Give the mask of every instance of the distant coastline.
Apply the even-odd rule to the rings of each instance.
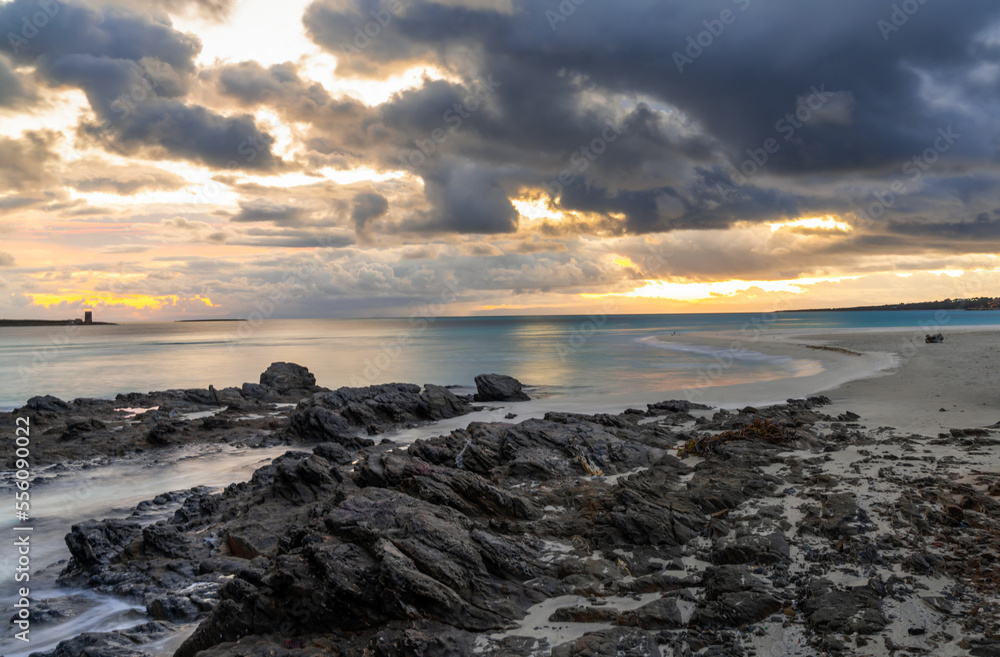
[[[239,318],[219,318],[217,319],[193,319],[175,320],[176,323],[183,323],[206,322],[231,322],[246,321]]]
[[[792,313],[811,312],[882,311],[905,310],[943,310],[994,311],[1000,310],[1000,298],[981,297],[966,299],[946,299],[942,301],[935,301],[869,306],[784,310],[778,312]]]
[[[45,326],[52,326],[69,325],[78,326],[101,325],[117,325],[116,323],[104,322],[91,322],[89,325],[81,321],[73,320],[39,320],[17,319],[12,320],[4,319],[0,319],[0,327],[22,327]]]

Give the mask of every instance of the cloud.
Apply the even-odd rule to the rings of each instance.
[[[52,184],[55,179],[49,168],[59,159],[53,150],[61,137],[57,133],[49,131],[27,131],[18,139],[0,137],[0,192],[10,191],[31,190]]]
[[[271,222],[276,225],[291,226],[302,226],[313,212],[298,205],[277,203],[263,198],[259,198],[251,201],[239,201],[240,212],[232,217],[229,221],[236,222]]]
[[[21,81],[12,68],[10,61],[5,55],[0,54],[0,107],[17,107],[23,104],[27,100],[32,98],[31,94],[25,89]]]
[[[227,241],[228,234],[213,225],[202,221],[190,220],[180,216],[176,216],[169,219],[165,219],[160,222],[160,235],[168,242],[198,242],[219,244]]]
[[[187,186],[187,181],[182,177],[161,169],[139,166],[121,166],[109,165],[99,160],[80,160],[74,163],[63,178],[64,183],[84,192],[103,192],[127,196],[142,191],[175,190]]]
[[[973,221],[950,222],[911,222],[891,221],[887,229],[893,233],[903,235],[948,238],[960,240],[974,240],[978,242],[1000,242],[1000,208],[988,213],[981,213]],[[983,248],[988,248],[983,244]]]
[[[351,213],[351,218],[355,225],[356,229],[359,233],[363,232],[367,224],[371,221],[386,214],[389,208],[388,200],[383,195],[376,193],[362,193],[354,197],[354,206]]]
[[[226,18],[237,4],[237,0],[114,0],[114,4],[130,7],[138,11],[142,11],[154,14],[158,12],[163,12],[189,14],[190,13],[217,21],[221,21]]]
[[[270,148],[274,138],[261,133],[250,115],[224,116],[201,106],[187,104],[182,100],[195,69],[194,60],[202,46],[196,37],[176,31],[165,18],[112,4],[97,6],[65,0],[37,33],[18,47],[15,61],[38,66],[36,74],[52,84],[76,86],[83,90],[100,123],[83,127],[86,134],[128,154],[143,154],[151,157],[188,159],[219,168],[269,170],[279,165]],[[0,33],[20,32],[22,18],[39,10],[32,0],[16,0],[0,6]]]
[[[141,253],[146,252],[152,249],[152,247],[147,245],[131,244],[119,244],[115,245],[107,245],[101,248],[102,253],[113,254],[118,254]]]
[[[764,221],[820,207],[846,214],[853,199],[839,199],[822,186],[802,196],[790,190],[796,180],[835,176],[869,177],[888,174],[933,144],[938,128],[954,125],[975,134],[1000,135],[980,105],[1000,110],[1000,103],[984,82],[993,51],[968,47],[1000,11],[988,0],[971,0],[960,13],[945,5],[922,5],[919,13],[887,42],[875,25],[886,9],[861,0],[846,0],[835,9],[787,0],[759,0],[742,9],[727,1],[673,4],[626,0],[614,5],[580,4],[566,21],[551,25],[543,3],[525,3],[508,13],[482,3],[414,3],[364,35],[373,4],[359,0],[316,0],[303,17],[312,39],[338,58],[338,72],[380,77],[416,64],[433,64],[464,82],[427,81],[419,88],[403,91],[354,126],[330,126],[347,140],[364,140],[368,150],[389,167],[437,129],[451,130],[441,119],[477,77],[488,76],[500,82],[483,109],[471,113],[417,172],[427,184],[427,199],[435,208],[423,227],[456,232],[505,231],[512,227],[500,198],[460,219],[464,204],[448,187],[448,167],[439,161],[446,156],[470,161],[470,169],[496,172],[491,178],[509,198],[521,188],[541,189],[567,171],[574,179],[558,197],[563,208],[583,213],[626,214],[625,231],[642,233],[692,227],[718,229],[743,221]],[[674,58],[724,8],[737,18],[680,72]],[[993,157],[988,141],[960,141],[947,155],[952,159]],[[750,161],[750,182],[736,184],[735,173],[771,139],[779,147],[760,164]],[[602,145],[598,140],[609,123],[624,127],[621,136]],[[726,178],[739,193],[729,200],[718,193],[717,182]]]
[[[425,195],[432,208],[419,219],[406,224],[407,229],[420,232],[501,233],[508,233],[517,230],[519,214],[511,203],[495,172],[467,160],[450,160],[438,170],[424,175]]]
[[[7,267],[13,266],[15,263],[15,259],[11,254],[4,252],[0,252],[0,266]]]

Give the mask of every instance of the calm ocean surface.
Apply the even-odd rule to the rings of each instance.
[[[135,323],[116,326],[0,328],[0,409],[11,410],[35,395],[52,394],[62,398],[111,397],[120,392],[237,386],[246,381],[255,382],[272,361],[291,361],[307,366],[320,384],[330,388],[395,381],[470,386],[478,373],[497,372],[517,377],[543,395],[596,396],[677,389],[693,383],[698,372],[715,362],[718,352],[708,348],[659,342],[659,336],[694,331],[744,331],[746,352],[715,382],[719,385],[769,380],[814,373],[819,362],[753,353],[753,330],[906,327],[919,331],[921,322],[934,321],[934,311],[887,311],[760,314],[706,314],[613,316],[505,317],[344,320],[266,320],[255,328],[244,322],[178,323]],[[1000,325],[1000,312],[951,311],[946,325]]]

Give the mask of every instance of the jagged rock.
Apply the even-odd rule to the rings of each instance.
[[[182,429],[182,425],[178,422],[171,422],[158,422],[149,432],[146,439],[149,443],[156,446],[167,446],[177,442],[176,434]]]
[[[155,524],[147,526],[142,529],[142,535],[143,541],[142,548],[145,554],[172,558],[183,559],[189,556],[190,550],[186,536],[180,533],[177,527],[164,522],[160,522]]]
[[[446,419],[466,414],[472,410],[467,402],[460,399],[446,387],[429,384],[425,384],[421,396],[430,410],[429,414],[433,420]]]
[[[715,564],[768,564],[789,560],[790,548],[784,535],[778,532],[774,532],[767,535],[759,535],[755,534],[737,537],[733,541],[725,538],[719,540],[711,555],[711,561]]]
[[[661,657],[661,652],[654,635],[641,629],[629,628],[615,628],[589,633],[580,638],[555,647],[551,653],[552,657],[614,656],[619,657]]]
[[[338,443],[332,442],[318,444],[313,450],[313,453],[336,465],[343,465],[354,462],[355,458],[345,447]]]
[[[134,540],[142,535],[142,528],[138,523],[127,520],[109,519],[101,521],[92,520],[72,526],[65,539],[72,557],[68,569],[87,571],[107,565],[115,561],[126,547]]]
[[[691,620],[691,624],[696,626],[735,627],[760,621],[775,613],[782,608],[782,602],[770,594],[758,591],[743,591],[721,594],[714,600],[706,603],[696,610]]]
[[[708,410],[712,408],[706,405],[693,402],[686,400],[670,400],[662,402],[647,404],[648,411],[645,413],[648,415],[660,415],[670,413],[688,413],[692,410]]]
[[[290,451],[220,493],[180,491],[140,504],[132,520],[80,523],[67,539],[73,558],[62,582],[89,586],[138,601],[152,618],[201,624],[177,653],[178,657],[310,657],[322,655],[527,657],[551,649],[553,655],[721,654],[732,648],[736,630],[756,632],[775,614],[806,626],[810,650],[854,649],[842,637],[873,632],[885,625],[880,599],[916,595],[901,578],[844,590],[808,577],[829,571],[863,571],[872,560],[911,570],[921,556],[889,535],[854,537],[872,525],[850,495],[829,491],[852,480],[830,478],[823,465],[849,439],[840,425],[815,438],[835,420],[816,411],[823,400],[796,400],[784,406],[719,412],[697,424],[697,432],[721,433],[765,419],[787,429],[812,455],[759,441],[743,440],[692,465],[673,456],[684,437],[675,430],[686,406],[663,403],[653,415],[632,411],[612,416],[557,413],[519,423],[480,423],[400,449],[372,443],[368,435],[466,411],[470,405],[439,386],[386,385],[312,392],[292,411],[266,410],[290,415],[289,428],[273,427],[286,440],[325,439],[309,453]],[[923,497],[892,508],[904,522],[940,523],[953,518],[944,511],[952,504],[970,524],[959,537],[965,546],[996,512],[996,502],[963,480],[944,486],[923,486]],[[524,636],[496,636],[524,619],[528,609],[545,599],[567,595],[590,597],[587,605],[558,609],[551,620],[615,624],[553,648]],[[223,423],[171,420],[164,413],[141,430],[174,421],[178,440],[226,429]],[[968,618],[969,593],[942,588],[956,618],[989,626],[990,609]],[[949,555],[946,532],[932,549],[946,556],[926,565],[943,575],[963,566]],[[167,391],[142,397],[189,409],[188,391]],[[636,594],[660,596],[635,610],[617,610],[612,601]],[[782,507],[793,494],[804,501],[802,521],[792,526]],[[790,563],[786,535],[798,539],[802,562]],[[222,417],[238,432],[244,420],[225,411]],[[975,560],[989,548],[962,547]],[[978,567],[988,576],[993,561],[984,558]],[[48,417],[57,435],[64,420]]]
[[[166,636],[171,630],[169,625],[158,621],[154,621],[124,630],[119,630],[103,633],[84,633],[61,643],[53,650],[45,653],[32,653],[32,657],[150,657],[150,653],[141,649],[141,645]]]
[[[724,565],[707,568],[703,576],[703,584],[706,598],[710,600],[717,599],[725,594],[746,591],[764,591],[764,582],[751,574],[745,565]]]
[[[339,443],[347,449],[356,450],[374,444],[371,440],[360,435],[376,435],[414,423],[438,420],[471,412],[471,406],[445,388],[433,385],[423,390],[417,385],[393,383],[359,388],[341,388],[332,392],[318,393],[300,402],[290,419],[290,430],[302,440]]]
[[[22,410],[41,412],[53,413],[57,414],[69,411],[71,408],[70,404],[56,397],[49,395],[31,397],[26,403]]]
[[[677,599],[673,597],[664,597],[641,606],[635,610],[619,614],[615,621],[616,625],[636,626],[646,630],[672,630],[684,628],[684,623]]]
[[[477,388],[474,400],[478,402],[503,401],[527,401],[531,398],[522,391],[522,384],[516,379],[509,376],[497,374],[485,374],[474,377]]]
[[[846,634],[873,634],[883,629],[888,622],[881,610],[881,605],[876,592],[869,586],[861,586],[846,590],[836,589],[827,579],[817,579],[810,582],[804,608],[807,615],[807,624],[816,632],[834,632]]]
[[[272,403],[278,401],[279,397],[275,390],[271,389],[259,384],[246,382],[242,384],[241,391],[244,397],[251,400],[263,403]]]
[[[274,362],[261,374],[259,382],[263,388],[273,390],[280,398],[303,398],[318,391],[315,376],[309,372],[307,368],[293,363]]]
[[[276,553],[279,541],[279,537],[273,534],[260,524],[255,522],[250,522],[231,525],[226,535],[226,543],[234,556],[244,559],[251,560],[260,556],[272,556]]]
[[[859,525],[859,511],[856,500],[850,493],[836,493],[821,497],[822,508],[817,512],[816,507],[810,506],[803,507],[808,515],[807,519],[803,522],[802,527],[818,535],[825,536],[832,539],[838,539],[843,536],[855,535],[861,532]]]
[[[33,626],[60,623],[70,619],[89,609],[96,607],[99,603],[94,599],[81,595],[68,596],[42,599],[33,604],[31,608],[31,622]],[[11,622],[17,618],[16,614],[11,618]]]
[[[95,418],[78,417],[74,417],[67,420],[66,430],[60,437],[60,441],[66,441],[82,439],[86,439],[92,432],[106,428],[105,423]]]

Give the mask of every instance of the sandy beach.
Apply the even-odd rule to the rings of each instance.
[[[858,430],[851,443],[817,458],[815,449],[786,451],[768,472],[787,480],[801,464],[809,463],[831,483],[779,499],[780,516],[799,529],[790,534],[791,572],[810,572],[817,553],[830,548],[829,540],[816,538],[806,531],[802,519],[817,512],[810,505],[819,499],[825,505],[835,498],[849,499],[891,544],[894,558],[866,563],[845,559],[824,568],[824,577],[846,590],[860,591],[872,581],[904,581],[917,596],[886,598],[883,607],[889,622],[877,640],[860,640],[857,633],[834,637],[834,643],[816,644],[800,654],[836,654],[841,648],[862,655],[890,655],[901,649],[945,655],[994,654],[995,645],[979,646],[961,639],[981,636],[979,623],[963,623],[948,605],[937,607],[941,599],[959,603],[963,586],[988,591],[996,571],[987,565],[993,557],[980,555],[974,545],[988,545],[995,539],[994,506],[986,496],[996,495],[1000,464],[995,438],[1000,422],[1000,332],[979,327],[953,327],[939,330],[945,337],[943,344],[924,343],[925,329],[769,332],[750,338],[739,334],[707,333],[672,336],[666,340],[820,360],[822,372],[766,383],[749,395],[746,386],[697,390],[696,400],[734,409],[740,399],[757,398],[798,388],[797,396],[820,393],[833,400],[823,411],[846,422],[815,425],[821,431],[842,426]],[[795,620],[749,639],[760,655],[799,654],[809,639]],[[963,613],[976,614],[996,607],[995,594],[971,602]],[[913,559],[950,565],[945,569],[915,567]],[[739,509],[745,520],[761,516],[752,504]],[[953,530],[934,525],[951,512]],[[846,549],[848,536],[833,537],[837,550]]]
[[[937,329],[947,336],[942,344],[925,344],[925,328],[913,327],[899,330],[771,331],[755,336],[736,333],[692,333],[662,338],[668,341],[696,344],[816,360],[822,364],[822,371],[805,376],[760,383],[705,388],[689,391],[693,400],[726,408],[747,404],[779,403],[787,398],[822,392],[834,401],[832,411],[850,410],[862,416],[861,422],[871,428],[888,425],[900,431],[932,436],[953,428],[986,427],[1000,422],[1000,331],[974,327],[956,327]],[[848,350],[856,355],[816,347]],[[708,382],[712,373],[706,372]]]

